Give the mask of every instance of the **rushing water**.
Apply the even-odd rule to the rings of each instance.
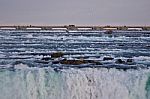
[[[104,31],[99,31],[79,32],[53,31],[0,31],[0,95],[0,99],[150,99],[150,68],[149,70],[150,62],[150,31],[116,31],[112,34],[105,34]],[[91,64],[84,64],[79,67],[85,66],[85,68],[78,68],[78,66],[57,64],[52,64],[53,59],[45,63],[41,62],[41,57],[50,57],[50,54],[58,51],[66,54],[62,58],[71,59],[77,59],[80,57],[86,57],[87,59],[99,61],[104,65],[97,66],[93,66],[91,69]],[[133,64],[118,64],[114,62],[118,59],[121,59],[125,61],[128,59],[132,59],[134,60]],[[110,56],[114,58],[113,60],[104,61],[103,58],[106,56]],[[64,67],[64,69],[57,70],[58,67]],[[138,67],[131,70],[130,67]],[[125,67],[128,70],[124,70]]]

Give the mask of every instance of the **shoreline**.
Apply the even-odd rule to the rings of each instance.
[[[82,31],[95,31],[110,30],[116,30],[131,31],[150,31],[150,26],[78,26],[72,25],[56,26],[34,26],[31,25],[27,26],[0,26],[0,30],[59,30],[74,31],[79,31],[77,30]]]

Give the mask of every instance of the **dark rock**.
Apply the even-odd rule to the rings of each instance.
[[[53,70],[56,72],[61,72],[61,68],[56,68],[56,66]]]
[[[127,59],[127,62],[132,63],[133,61],[133,59]]]
[[[51,58],[58,58],[63,57],[64,53],[60,52],[55,52],[57,53],[52,53],[51,56]]]
[[[150,48],[150,45],[146,45],[147,48]]]
[[[104,56],[103,61],[112,60],[115,58],[109,57],[105,57]]]
[[[60,63],[63,64],[74,65],[78,65],[85,64],[92,63],[96,65],[101,65],[103,64],[97,61],[91,60],[69,60],[63,59],[65,60],[61,60]]]
[[[120,59],[117,59],[115,63],[120,64],[124,64],[126,62]]]
[[[132,59],[127,59],[126,64],[127,64],[131,65],[134,64],[134,60]]]
[[[52,61],[52,64],[59,64],[59,61]]]
[[[103,64],[99,62],[95,62],[96,65],[103,65]]]
[[[91,83],[93,81],[90,79],[87,81]]]
[[[114,32],[112,30],[108,30],[104,33],[108,34],[112,34]]]
[[[82,57],[77,57],[77,59],[88,59],[89,57],[90,56],[86,56]]]
[[[89,63],[94,63],[96,61],[92,60],[85,60]]]
[[[59,62],[62,64],[75,65],[85,64],[89,62],[82,60],[67,60],[65,59]]]
[[[119,44],[119,46],[125,46],[123,44]]]
[[[56,68],[54,68],[55,73],[56,72],[58,72],[60,71]]]
[[[95,58],[101,58],[101,56],[95,56]]]

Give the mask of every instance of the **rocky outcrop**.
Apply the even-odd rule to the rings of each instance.
[[[122,64],[133,65],[134,64],[134,60],[132,59],[128,59],[125,61],[121,59],[117,59],[115,63],[118,64]]]
[[[132,59],[127,59],[126,62],[126,64],[130,65],[134,64],[134,60]]]
[[[60,52],[55,52],[57,53],[52,53],[51,56],[51,58],[58,58],[63,57],[64,53]]]
[[[69,60],[65,59],[60,61],[61,64],[74,65],[78,65],[91,63],[97,65],[101,65],[103,64],[97,61],[91,60]]]
[[[146,45],[147,48],[150,48],[150,45]]]
[[[124,64],[126,62],[121,59],[117,59],[115,63],[118,64]]]
[[[89,62],[82,60],[67,60],[65,59],[59,62],[62,64],[75,65],[85,64]]]
[[[107,56],[109,57],[105,57],[104,56],[103,61],[111,60],[115,59],[114,58]]]
[[[114,32],[112,30],[108,30],[104,33],[108,34],[112,34]]]

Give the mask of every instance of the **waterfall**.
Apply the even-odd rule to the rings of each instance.
[[[50,68],[29,68],[25,69],[17,69],[13,71],[5,69],[1,70],[0,73],[0,99],[150,99],[150,71],[149,69],[133,70],[128,70],[126,71],[114,69],[96,68],[71,69],[65,69],[59,72],[57,72]]]

